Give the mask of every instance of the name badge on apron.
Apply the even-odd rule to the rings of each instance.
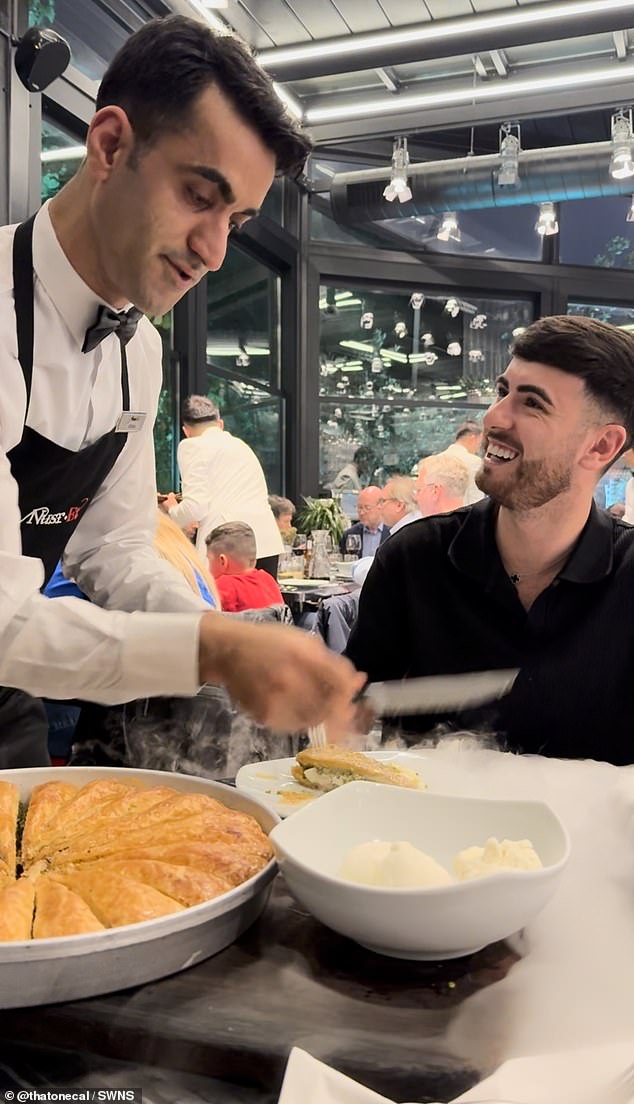
[[[115,426],[115,432],[122,433],[132,433],[137,432],[143,427],[146,417],[146,413],[137,411],[123,411],[118,420]]]

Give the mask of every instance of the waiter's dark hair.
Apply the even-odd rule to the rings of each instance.
[[[234,34],[217,34],[209,27],[192,19],[175,15],[149,21],[126,40],[109,65],[99,87],[96,103],[97,110],[114,104],[125,110],[140,147],[152,145],[163,133],[186,128],[194,101],[209,85],[215,85],[227,98],[244,121],[256,131],[264,144],[275,156],[278,175],[297,175],[301,170],[313,143],[290,115],[275,92],[272,80],[257,63],[250,49]]]
[[[611,421],[624,427],[628,436],[624,448],[629,447],[634,439],[634,336],[628,332],[601,321],[580,316],[547,316],[531,324],[517,339],[512,348],[513,355],[523,360],[543,364],[576,376],[583,380],[587,392]]]

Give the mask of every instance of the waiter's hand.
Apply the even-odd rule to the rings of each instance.
[[[348,660],[328,650],[322,642],[301,630],[279,625],[255,625],[210,612],[201,619],[199,655],[201,682],[219,683],[224,685],[234,700],[259,723],[280,731],[293,732],[328,721],[338,731],[345,729],[354,715],[353,699],[365,682],[365,676],[357,672]]]
[[[178,505],[178,501],[175,494],[171,492],[166,495],[164,499],[159,503],[160,507],[165,513],[169,513],[170,509],[171,509]]]

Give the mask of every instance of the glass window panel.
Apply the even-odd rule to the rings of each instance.
[[[29,23],[53,27],[69,44],[72,56],[71,64],[91,79],[100,80],[109,62],[131,32],[148,19],[148,12],[135,0],[125,0],[130,25],[126,26],[99,0],[29,0]]]
[[[173,314],[171,313],[152,319],[161,337],[163,348],[163,378],[154,430],[156,477],[158,490],[165,493],[178,487],[178,475],[176,452],[179,438],[180,414],[178,407],[178,364],[173,351]]]
[[[75,175],[83,159],[83,139],[44,116],[42,120],[41,147],[41,198],[43,202],[56,194],[65,183]]]
[[[235,371],[241,376],[258,381],[272,388],[277,388],[279,380],[279,308],[280,278],[268,268],[239,249],[232,242],[220,272],[208,274],[207,281],[208,322],[207,349],[207,361],[210,366],[216,366],[224,372]]]
[[[606,509],[615,504],[624,504],[627,485],[632,477],[629,465],[630,456],[626,455],[618,458],[599,480],[596,487],[594,497],[598,505]],[[634,332],[634,306],[604,303],[593,303],[585,301],[569,301],[566,313],[595,319]]]
[[[455,290],[451,293],[434,291],[322,286],[320,290],[320,395],[343,398],[352,396],[400,401],[411,399],[448,402],[487,403],[493,394],[493,382],[506,366],[513,336],[535,318],[532,300],[476,295]]]
[[[207,392],[220,408],[225,425],[229,431],[249,444],[258,457],[265,473],[269,493],[283,493],[283,447],[284,402],[281,396],[274,396],[252,384],[234,379],[222,378],[209,373]]]
[[[460,240],[439,241],[437,234],[442,222],[442,215],[398,217],[398,205],[394,204],[395,218],[371,221],[362,226],[342,227],[330,216],[328,203],[323,195],[313,198],[311,206],[311,237],[317,240],[370,243],[380,248],[459,255],[481,256],[493,258],[540,261],[542,256],[543,240],[534,229],[538,211],[532,204],[495,209],[470,210],[457,212]]]
[[[560,237],[560,259],[562,264],[590,265],[607,268],[634,269],[634,224],[625,220],[632,201],[630,195],[571,201],[561,204],[559,209]]]
[[[367,402],[337,404],[333,401],[322,401],[320,405],[320,482],[322,490],[328,488],[340,470],[351,461],[356,450],[363,445],[371,449],[372,461],[364,482],[382,484],[393,472],[409,473],[422,457],[443,450],[453,441],[458,427],[467,417],[480,419],[487,406],[421,405],[408,406],[400,402],[391,404]]]

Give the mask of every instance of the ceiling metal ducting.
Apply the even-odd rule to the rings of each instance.
[[[373,221],[465,210],[481,209],[629,194],[634,193],[634,179],[613,179],[609,170],[612,145],[609,141],[523,151],[519,154],[519,185],[502,187],[496,182],[501,159],[499,153],[414,164],[408,167],[408,181],[413,198],[406,202],[390,202],[383,197],[383,191],[391,176],[390,167],[337,174],[331,179],[330,192],[333,217],[343,226],[360,225]]]

